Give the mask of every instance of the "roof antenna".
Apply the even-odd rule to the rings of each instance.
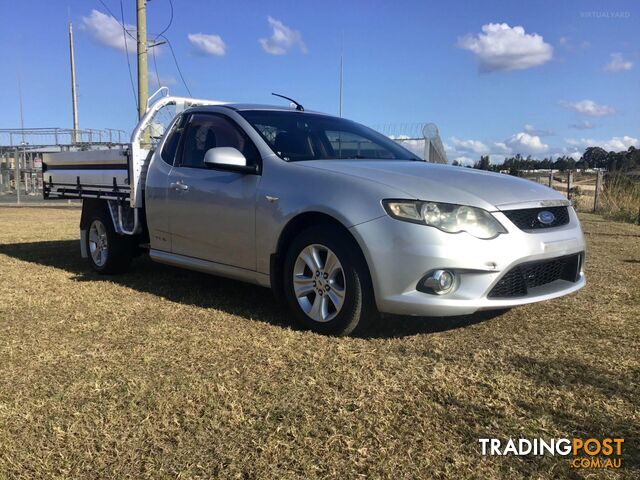
[[[271,94],[273,95],[288,100],[294,104],[295,104],[296,108],[296,110],[303,112],[304,112],[304,107],[299,103],[291,98],[280,94],[274,93]]]

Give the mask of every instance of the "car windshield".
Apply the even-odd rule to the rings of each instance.
[[[256,130],[276,154],[287,161],[346,159],[414,160],[421,161],[417,156],[403,148],[387,137],[360,124],[345,119],[317,114],[289,111],[252,110],[239,112]]]

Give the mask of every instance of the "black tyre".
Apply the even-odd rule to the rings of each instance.
[[[99,209],[90,214],[86,239],[86,249],[88,256],[88,261],[91,268],[101,274],[112,274],[125,272],[129,269],[134,251],[134,245],[132,237],[116,234],[111,217],[107,210]]]
[[[361,331],[376,313],[373,292],[369,275],[364,258],[352,238],[338,228],[329,225],[309,228],[298,235],[293,241],[286,253],[283,280],[285,298],[297,321],[304,327],[323,334],[348,335],[356,330]]]

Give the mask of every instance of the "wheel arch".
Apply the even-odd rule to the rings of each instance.
[[[297,235],[302,231],[312,226],[325,225],[333,226],[341,231],[352,243],[356,248],[360,256],[359,260],[366,271],[368,284],[373,288],[371,277],[370,269],[362,248],[358,241],[344,224],[334,217],[326,213],[315,211],[309,211],[301,213],[290,219],[281,232],[277,241],[275,254],[271,254],[270,265],[270,271],[271,287],[278,299],[283,299],[283,272],[286,253],[289,247]]]
[[[93,215],[98,212],[109,212],[108,206],[106,200],[95,199],[91,198],[87,198],[82,200],[82,208],[80,222],[80,230],[88,230],[90,221]]]

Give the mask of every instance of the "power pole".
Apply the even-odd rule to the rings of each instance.
[[[341,53],[340,66],[340,79],[339,100],[339,117],[342,117],[342,113],[343,93],[343,56]]]
[[[23,102],[21,83],[21,78],[19,74],[18,77],[18,83],[19,95],[20,117],[21,132],[22,138],[22,143],[25,143],[24,121]]]
[[[21,204],[20,189],[20,174],[21,176],[20,167],[20,158],[19,147],[15,147],[15,156],[14,171],[15,183],[17,198],[17,204]]]
[[[72,143],[77,143],[78,119],[77,103],[76,80],[74,48],[72,24],[73,23],[69,22],[69,45],[70,57],[71,79],[72,112],[73,118],[73,124]]]
[[[137,55],[138,77],[138,108],[139,118],[142,118],[146,112],[148,96],[148,78],[147,55],[146,11],[146,0],[137,0]]]
[[[340,77],[339,82],[340,80],[339,91],[339,117],[342,117],[343,92],[343,42],[344,44],[343,37],[344,36],[342,33],[341,44],[340,67]]]

